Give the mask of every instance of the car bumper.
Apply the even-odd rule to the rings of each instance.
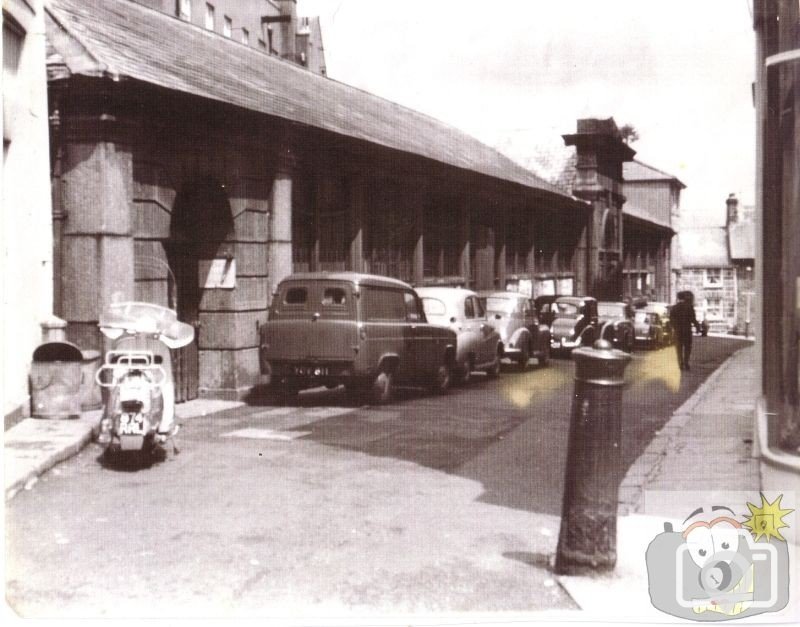
[[[551,338],[550,345],[551,343],[551,349],[570,349],[578,347],[582,345],[581,339],[574,340],[570,340],[565,337],[559,339],[555,338]]]

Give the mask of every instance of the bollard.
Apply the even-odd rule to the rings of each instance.
[[[592,348],[587,347],[574,350],[571,355],[576,363],[574,396],[572,406],[561,523],[555,566],[555,573],[569,575],[584,574],[612,570],[616,562],[616,524],[618,491],[621,480],[621,408],[625,369],[631,358],[629,354],[613,348],[608,340],[598,340]]]

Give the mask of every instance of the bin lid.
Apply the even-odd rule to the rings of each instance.
[[[176,312],[168,308],[145,302],[130,301],[111,304],[103,314],[98,324],[103,334],[110,339],[116,339],[127,333],[131,335],[143,334],[156,337],[171,349],[179,348],[188,344],[194,339],[194,329],[191,325],[178,321]]]
[[[45,342],[38,346],[33,353],[33,362],[54,362],[58,361],[65,362],[82,362],[82,354],[79,348],[75,345],[69,342],[61,341]]]

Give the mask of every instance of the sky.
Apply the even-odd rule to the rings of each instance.
[[[562,145],[561,135],[574,132],[577,118],[613,116],[618,125],[633,124],[641,138],[632,145],[640,160],[677,177],[687,186],[680,200],[684,225],[724,224],[727,194],[736,193],[745,205],[754,203],[755,129],[751,85],[754,78],[755,51],[749,0],[407,0],[298,0],[299,15],[320,15],[329,77],[441,119],[527,164],[542,147]]]

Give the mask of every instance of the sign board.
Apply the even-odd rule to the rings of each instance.
[[[236,278],[236,259],[220,258],[222,259],[200,259],[198,262],[198,271],[199,287],[206,289],[231,289],[235,288]]]

